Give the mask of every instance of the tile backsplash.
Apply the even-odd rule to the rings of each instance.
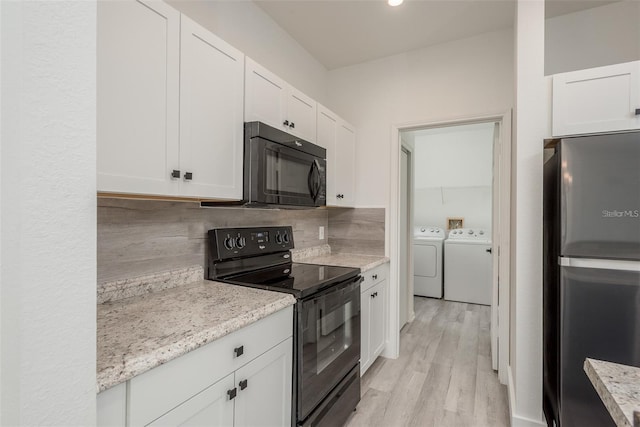
[[[331,253],[346,253],[385,256],[385,208],[331,208],[329,212],[328,242],[331,247]]]
[[[328,233],[323,240],[318,239],[318,227],[323,226],[327,231],[329,210],[325,209],[299,210],[284,210],[241,208],[201,208],[199,203],[97,198],[97,284],[195,265],[206,266],[207,246],[207,230],[218,227],[232,227],[289,225],[293,226],[295,247],[299,249],[328,244]],[[384,230],[382,245],[384,249]]]

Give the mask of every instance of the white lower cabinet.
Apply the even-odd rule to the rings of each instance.
[[[126,422],[126,383],[122,383],[98,394],[97,399],[97,427],[118,426],[123,426]]]
[[[243,367],[202,391],[185,402],[149,424],[151,426],[283,426],[291,422],[291,386],[292,338],[289,338]]]
[[[201,426],[212,425],[229,426],[233,425],[234,417],[234,404],[229,398],[228,392],[234,389],[234,373],[229,375],[191,398],[185,402],[149,424],[153,426]]]
[[[386,341],[386,325],[388,298],[388,278],[389,264],[387,263],[363,273],[364,280],[361,286],[361,356],[360,365],[361,375],[365,373],[366,371],[381,353],[384,349]]]
[[[131,379],[99,394],[97,400],[99,426],[257,426],[276,426],[289,425],[291,421],[292,367],[292,346],[293,318],[292,307],[288,307],[263,319]]]

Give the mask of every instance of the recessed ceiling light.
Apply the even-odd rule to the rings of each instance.
[[[388,0],[388,4],[391,6],[398,6],[403,3],[404,0]]]

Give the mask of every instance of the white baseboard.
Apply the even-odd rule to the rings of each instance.
[[[511,423],[511,427],[545,427],[547,426],[544,420],[537,420],[522,416],[518,415],[515,411],[515,390],[511,366],[508,366],[508,395],[509,411]]]

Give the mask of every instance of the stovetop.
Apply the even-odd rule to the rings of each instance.
[[[293,230],[291,226],[223,228],[209,230],[208,278],[234,284],[293,294],[297,299],[303,299],[336,284],[354,279],[360,274],[360,268],[355,268],[299,263],[292,263],[290,250],[294,248],[293,237]]]
[[[268,290],[289,293],[299,299],[303,299],[341,282],[357,277],[360,273],[360,269],[354,268],[298,263],[288,263],[266,268],[256,271],[226,276],[220,280],[229,283]]]

